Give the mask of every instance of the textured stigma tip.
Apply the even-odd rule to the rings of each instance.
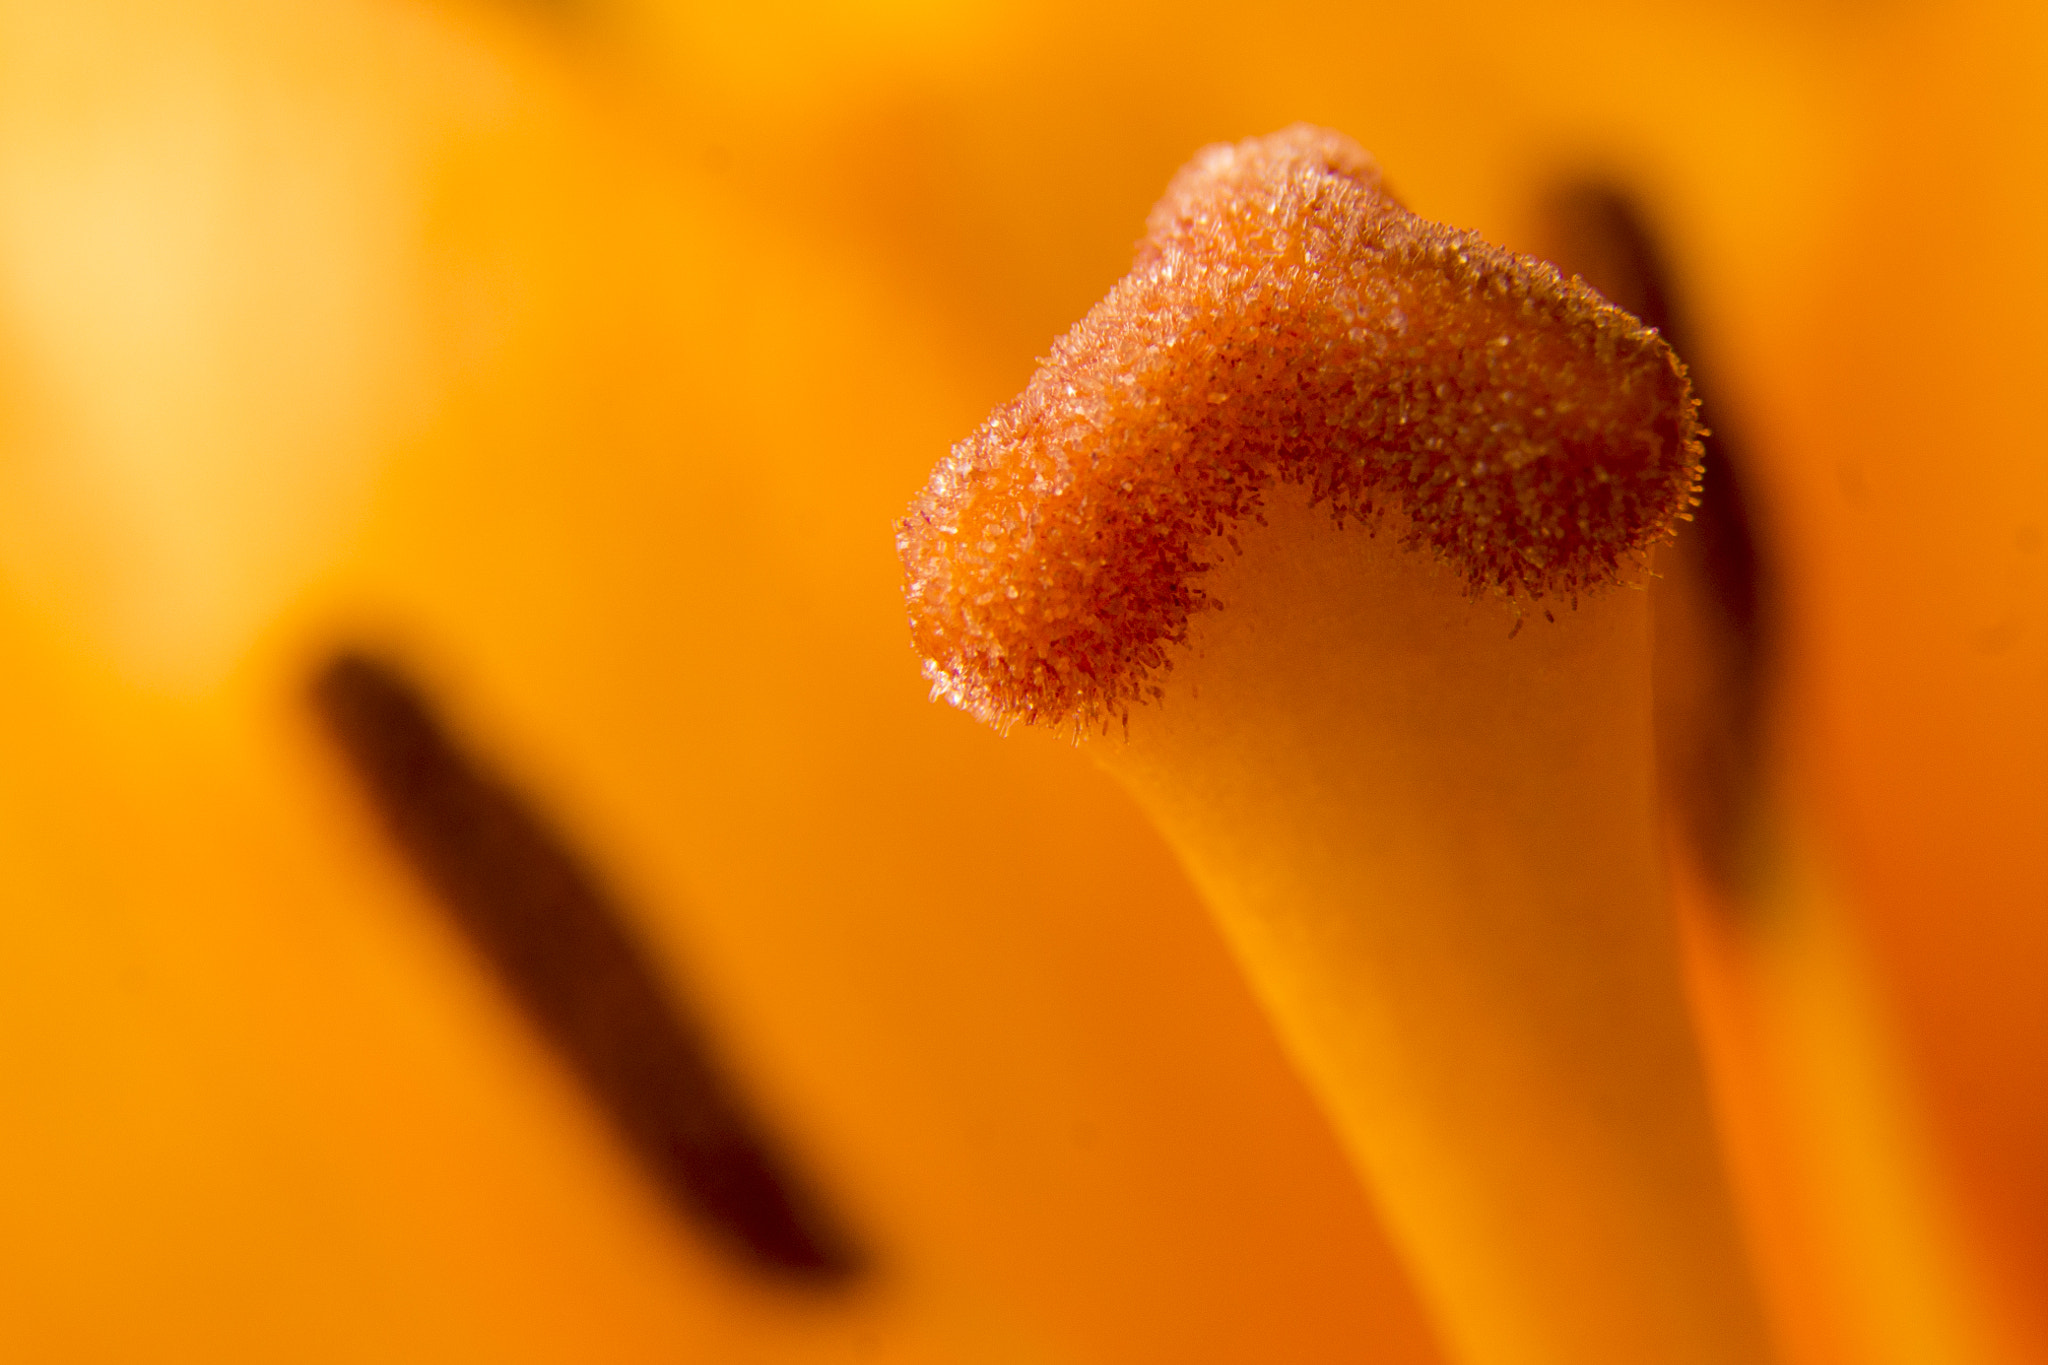
[[[994,725],[1102,726],[1152,694],[1206,598],[1201,576],[1276,483],[1301,484],[1341,522],[1399,510],[1413,548],[1450,564],[1472,590],[1530,599],[1610,585],[1685,514],[1698,484],[1696,409],[1682,365],[1656,333],[1550,266],[1413,215],[1386,192],[1373,159],[1341,134],[1301,125],[1268,137],[1206,149],[1177,175],[1149,219],[1132,271],[1055,345],[1024,388],[941,461],[897,529],[913,637],[935,692]]]

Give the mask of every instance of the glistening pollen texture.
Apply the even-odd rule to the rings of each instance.
[[[913,637],[935,692],[1001,729],[1019,722],[1081,727],[1108,724],[1158,688],[1193,615],[1211,605],[1201,578],[1277,481],[1304,484],[1341,524],[1398,508],[1411,547],[1448,563],[1473,591],[1532,599],[1605,587],[1684,516],[1699,483],[1695,409],[1683,367],[1657,334],[1552,267],[1410,214],[1383,189],[1375,162],[1341,134],[1300,125],[1269,137],[1207,149],[1179,173],[1152,214],[1132,271],[1051,349],[1023,390],[942,460],[898,528]]]

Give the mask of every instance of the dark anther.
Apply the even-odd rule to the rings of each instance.
[[[588,867],[520,793],[461,749],[416,688],[388,664],[347,652],[322,669],[312,686],[313,703],[375,805],[391,837],[507,991],[579,1080],[672,1204],[759,1270],[814,1285],[844,1282],[860,1268],[858,1255],[768,1141],[627,928],[627,917]]]
[[[1578,183],[1559,190],[1547,201],[1546,226],[1551,259],[1660,332],[1689,367],[1705,426],[1704,483],[1693,522],[1659,558],[1657,679],[1658,739],[1664,782],[1706,870],[1726,888],[1739,890],[1755,858],[1753,842],[1761,789],[1774,641],[1774,580],[1759,543],[1746,474],[1747,453],[1731,435],[1731,421],[1711,376],[1703,374],[1689,318],[1684,315],[1672,273],[1643,214],[1628,195],[1600,183]]]

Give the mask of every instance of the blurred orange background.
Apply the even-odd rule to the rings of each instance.
[[[1771,725],[1771,870],[1739,906],[1673,854],[1735,1169],[1788,1360],[2048,1362],[2048,674],[2048,478],[2033,397],[2048,354],[2048,21],[2025,5],[1585,3],[1527,7],[772,4],[741,12],[640,0],[481,3],[9,0],[0,5],[0,963],[0,1357],[25,1360],[1435,1361],[1397,1256],[1164,847],[1113,785],[1057,742],[995,736],[927,700],[904,631],[890,524],[929,467],[1123,271],[1147,206],[1195,147],[1310,119],[1359,138],[1414,209],[1525,248],[1558,178],[1592,173],[1629,186],[1667,239],[1727,421],[1740,427],[1785,625]],[[532,794],[613,884],[758,1106],[872,1253],[873,1272],[833,1294],[761,1284],[668,1211],[390,846],[306,706],[307,679],[350,644],[403,659],[470,745]]]

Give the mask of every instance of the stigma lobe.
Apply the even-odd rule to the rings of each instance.
[[[937,695],[1002,729],[1019,722],[1083,728],[1106,723],[1153,695],[1194,615],[1212,605],[1200,580],[1276,483],[1302,484],[1340,523],[1401,512],[1408,546],[1448,564],[1470,591],[1533,600],[1611,585],[1682,519],[1697,490],[1700,442],[1685,369],[1655,332],[1548,265],[1412,215],[1384,190],[1372,158],[1340,134],[1301,125],[1269,137],[1206,149],[1176,176],[1150,217],[1131,272],[1055,345],[1023,389],[940,462],[897,530],[913,639]]]

